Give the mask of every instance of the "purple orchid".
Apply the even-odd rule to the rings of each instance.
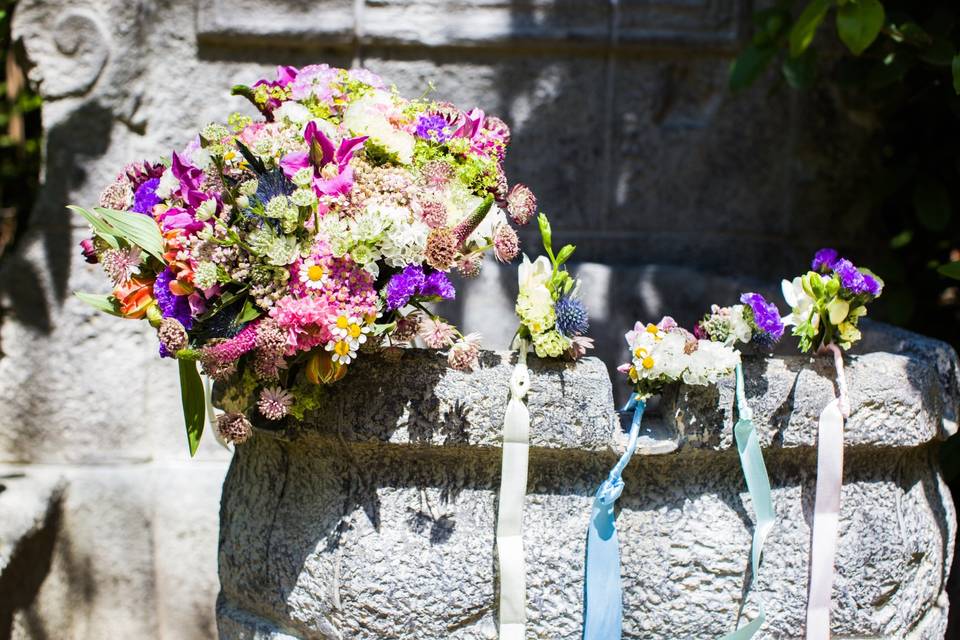
[[[182,208],[178,207],[170,207],[158,215],[156,219],[164,232],[177,229],[181,229],[190,234],[194,233],[202,229],[205,223],[197,220],[189,212]]]
[[[208,198],[207,194],[201,191],[201,184],[203,180],[203,171],[181,158],[175,151],[172,156],[171,170],[173,175],[180,183],[180,194],[185,203],[194,208],[199,205]]]
[[[304,137],[309,146],[309,151],[289,153],[282,158],[280,164],[285,175],[291,179],[302,168],[312,167],[314,175],[313,182],[314,189],[318,196],[328,195],[333,196],[349,193],[353,183],[353,173],[349,163],[357,149],[367,140],[368,136],[344,138],[337,147],[312,121],[305,128]]]
[[[453,135],[457,137],[464,137],[472,140],[478,133],[482,127],[485,117],[484,111],[474,107],[471,111],[465,114],[465,121]]]

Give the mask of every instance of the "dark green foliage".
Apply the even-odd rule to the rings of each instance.
[[[0,108],[0,257],[10,247],[23,229],[37,190],[40,165],[41,137],[40,114],[40,97],[28,86],[22,70],[16,63],[10,29],[15,0],[0,0]]]

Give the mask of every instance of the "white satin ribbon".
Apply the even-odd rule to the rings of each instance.
[[[499,606],[500,640],[525,640],[526,625],[525,590],[525,560],[522,535],[522,519],[527,480],[529,445],[529,412],[523,401],[530,387],[529,373],[526,366],[527,346],[526,341],[520,340],[518,359],[510,380],[511,395],[505,414],[503,432],[502,468],[496,539],[500,580],[500,599]]]
[[[849,416],[849,405],[842,353],[836,345],[830,343],[825,347],[832,352],[836,371],[839,396],[826,405],[820,416],[818,428],[817,477],[811,548],[809,593],[806,620],[806,640],[828,640],[830,636],[830,619],[831,597],[839,524],[840,503],[843,474],[843,428],[845,418]]]

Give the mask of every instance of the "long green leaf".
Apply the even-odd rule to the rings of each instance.
[[[205,400],[203,384],[199,375],[195,361],[178,360],[179,368],[182,404],[189,449],[191,458],[196,454],[204,428],[205,414]]]
[[[73,292],[77,298],[98,310],[115,316],[122,317],[118,310],[113,298],[107,295],[93,294],[78,292]]]
[[[824,19],[830,6],[830,0],[811,0],[797,19],[792,28],[789,35],[790,55],[796,57],[802,54],[811,44],[817,29]]]
[[[139,247],[149,254],[162,261],[164,244],[160,229],[152,218],[135,212],[119,211],[95,207],[94,211],[102,216],[105,221],[121,234],[124,239]]]
[[[869,47],[879,34],[885,19],[885,14],[883,6],[879,0],[850,0],[838,8],[836,18],[837,33],[841,40],[854,55],[859,55]]]
[[[940,274],[953,279],[960,280],[960,261],[956,261],[941,266],[937,269]]]
[[[90,224],[97,236],[103,239],[113,248],[120,248],[114,233],[114,230],[101,218],[94,213],[74,205],[68,205],[67,208],[72,210],[80,215]]]

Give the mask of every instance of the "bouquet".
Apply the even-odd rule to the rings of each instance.
[[[784,327],[779,311],[775,304],[768,302],[760,293],[742,293],[739,304],[728,307],[711,306],[711,312],[695,325],[693,333],[697,338],[719,342],[732,347],[737,343],[752,344],[765,349],[770,349],[782,338]]]
[[[782,280],[783,296],[791,308],[791,314],[784,319],[785,324],[793,326],[792,335],[799,337],[799,349],[805,353],[833,343],[846,350],[861,337],[857,321],[867,313],[866,305],[882,293],[883,281],[870,270],[856,267],[852,262],[839,256],[835,249],[825,248],[816,252],[811,265],[811,271],[790,281]]]
[[[579,281],[571,276],[564,266],[575,250],[574,245],[566,245],[555,255],[552,248],[552,231],[547,216],[542,213],[538,216],[538,223],[546,256],[541,256],[531,263],[525,254],[519,269],[519,291],[515,309],[520,321],[517,339],[531,344],[537,356],[541,358],[564,356],[572,360],[578,360],[593,344],[593,340],[585,336],[589,326],[589,318],[585,307],[579,296]]]
[[[536,198],[520,183],[510,189],[502,166],[511,132],[501,119],[426,98],[406,100],[371,72],[313,65],[302,68],[279,67],[275,78],[233,88],[261,112],[257,119],[234,112],[225,123],[209,123],[186,148],[161,161],[130,164],[104,192],[96,209],[73,208],[89,221],[94,235],[81,243],[86,260],[101,265],[114,286],[109,295],[77,294],[101,310],[128,318],[148,320],[157,330],[160,356],[179,359],[191,452],[202,429],[202,405],[195,400],[200,381],[195,362],[214,380],[232,379],[234,411],[220,421],[222,436],[239,443],[250,433],[248,419],[275,421],[290,415],[298,417],[315,405],[320,384],[339,381],[362,352],[388,346],[407,346],[418,334],[432,348],[450,348],[450,364],[465,369],[477,361],[478,335],[463,336],[424,305],[456,297],[451,271],[470,278],[479,272],[485,252],[492,250],[498,260],[511,261],[519,252],[518,236],[509,221],[522,226],[536,213]]]
[[[618,370],[627,374],[630,381],[635,387],[637,399],[643,400],[660,392],[666,384],[682,380],[686,384],[703,386],[716,383],[720,377],[730,374],[740,362],[740,353],[728,345],[707,339],[699,339],[693,334],[680,327],[671,317],[665,316],[656,324],[636,323],[634,329],[624,334],[631,354],[631,361],[620,366]]]
[[[825,248],[816,252],[809,272],[790,281],[784,280],[782,286],[784,296],[791,309],[791,314],[784,319],[785,324],[793,325],[793,335],[798,336],[801,353],[813,351],[832,354],[835,369],[838,394],[821,411],[818,424],[817,449],[817,479],[812,526],[810,570],[806,623],[808,637],[830,637],[830,613],[843,472],[843,427],[850,410],[842,350],[848,349],[862,337],[857,322],[867,313],[866,305],[882,294],[883,281],[868,269],[858,268],[834,249]]]

